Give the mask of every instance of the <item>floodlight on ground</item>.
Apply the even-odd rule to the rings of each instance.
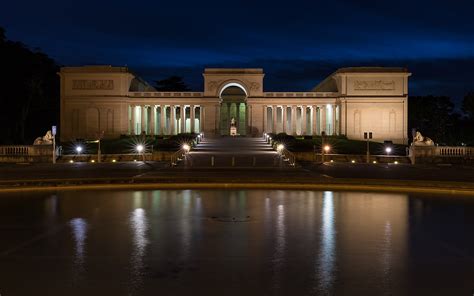
[[[324,150],[326,153],[330,151],[330,149],[331,149],[329,145],[325,145],[324,148]]]
[[[183,144],[182,149],[186,151],[187,152],[189,152],[191,148],[190,147],[188,144]]]
[[[79,145],[75,147],[75,151],[79,154],[83,151],[83,147]]]
[[[144,150],[144,146],[142,144],[138,144],[136,147],[136,151],[139,153],[142,153]]]
[[[335,161],[331,159],[330,162],[333,163]]]
[[[278,144],[277,147],[277,151],[280,152],[286,147],[282,144]]]
[[[398,161],[395,161],[394,164],[398,164]]]
[[[91,163],[95,163],[95,160],[93,159],[92,158]]]
[[[355,163],[355,160],[351,160],[351,163]]]
[[[392,152],[392,148],[390,147],[386,147],[385,150],[386,154],[390,154]]]
[[[112,162],[115,163],[116,161],[116,159],[112,159]]]
[[[74,160],[70,160],[69,163],[74,163]]]
[[[378,162],[374,160],[373,163],[374,164],[376,164]]]

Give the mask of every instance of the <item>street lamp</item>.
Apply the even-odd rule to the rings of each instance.
[[[186,153],[190,151],[190,146],[187,144],[183,144],[183,147],[182,145],[183,151],[184,149]]]
[[[77,154],[81,154],[82,150],[83,152],[83,147],[79,145],[75,147],[75,152],[76,150]]]
[[[330,150],[330,146],[329,145],[325,145],[324,148],[324,150],[327,154]]]
[[[282,152],[284,148],[285,148],[283,144],[278,144],[277,146],[277,150],[280,154]]]
[[[145,161],[145,156],[144,154],[145,148],[143,144],[138,144],[136,147],[136,151],[140,154],[142,154],[143,160],[144,163]]]

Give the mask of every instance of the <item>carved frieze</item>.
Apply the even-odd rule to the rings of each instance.
[[[114,88],[114,81],[112,80],[73,80],[73,82],[72,89],[79,90],[113,90]]]
[[[371,80],[367,81],[361,80],[355,80],[354,83],[354,90],[394,90],[395,88],[395,81]]]

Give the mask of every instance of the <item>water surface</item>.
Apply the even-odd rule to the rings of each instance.
[[[336,295],[472,295],[474,288],[474,199],[457,197],[410,196],[403,194],[359,193],[354,192],[278,191],[243,190],[239,191],[212,191],[200,190],[158,191],[90,191],[0,195],[0,295]]]

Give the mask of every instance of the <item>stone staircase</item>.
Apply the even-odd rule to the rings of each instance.
[[[262,138],[240,137],[206,137],[190,152],[186,156],[178,165],[178,167],[195,168],[283,168],[288,167],[288,163],[267,143]]]

